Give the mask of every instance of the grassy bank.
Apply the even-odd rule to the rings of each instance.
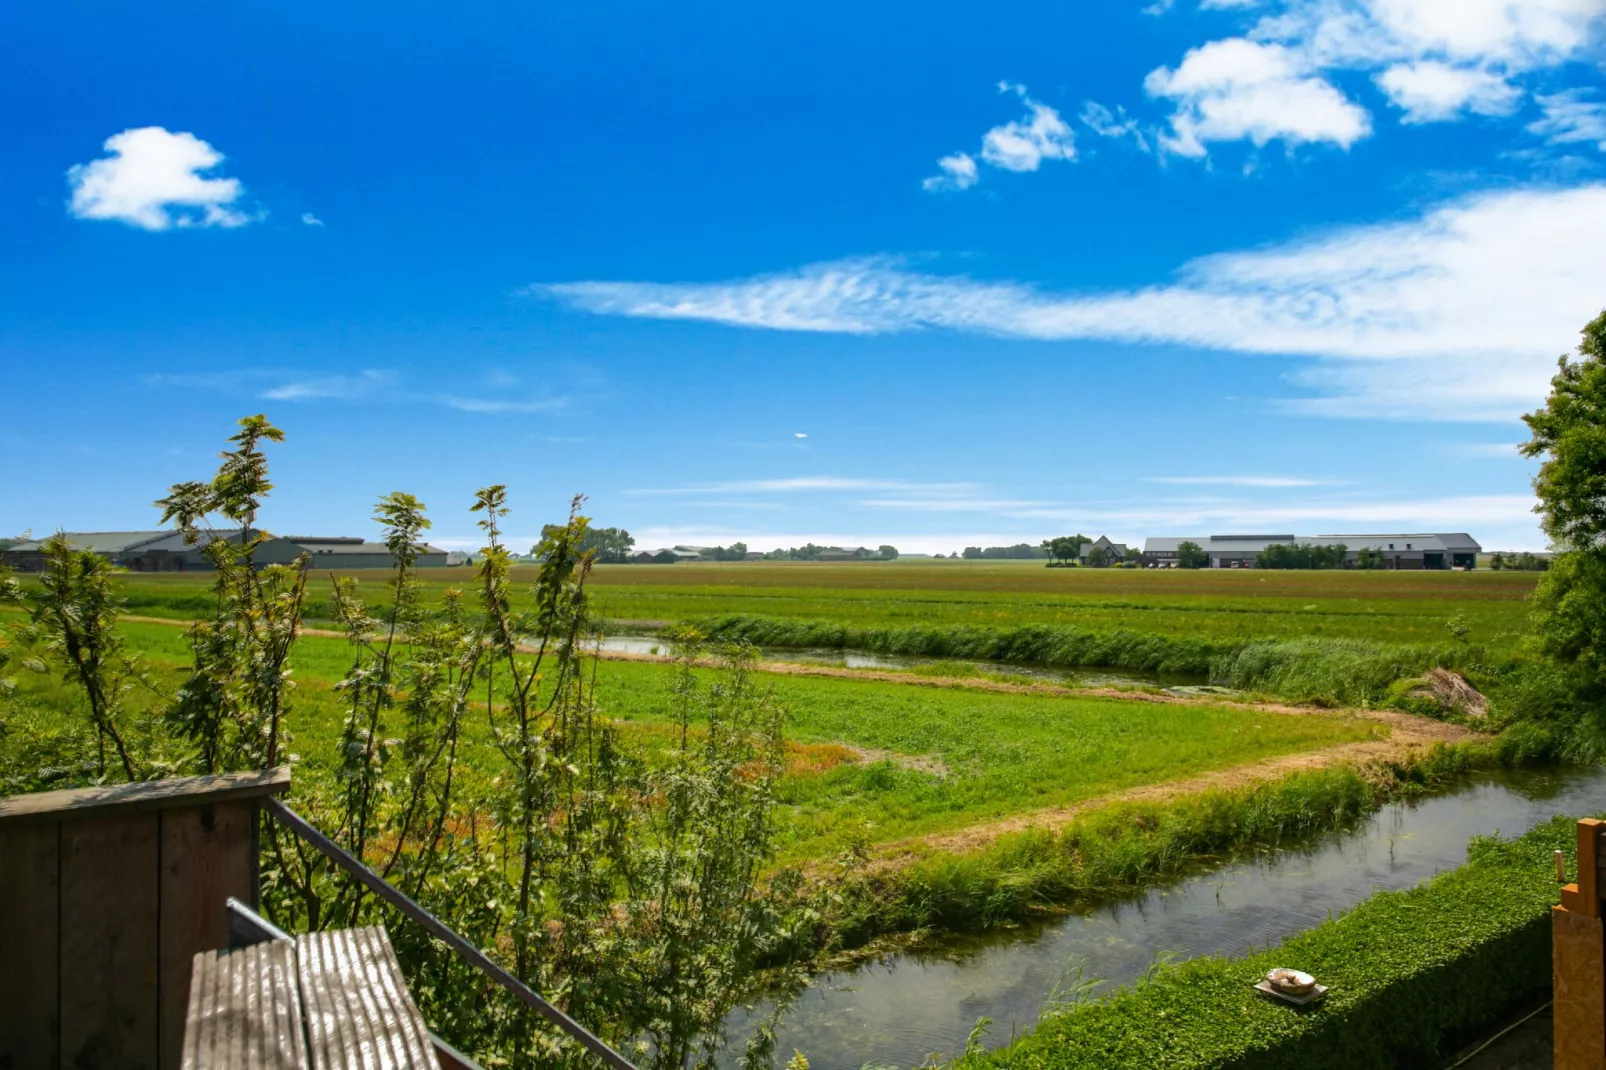
[[[1474,839],[1467,864],[1408,892],[1380,893],[1348,913],[1263,953],[1237,959],[1205,958],[1162,969],[1134,989],[1045,1019],[1036,1031],[996,1053],[966,1057],[957,1064],[969,1070],[994,1067],[1016,1070],[1076,1070],[1122,1066],[1181,1068],[1378,1068],[1427,1064],[1510,1007],[1544,990],[1550,980],[1549,908],[1558,900],[1550,855],[1573,844],[1573,822],[1559,817],[1512,841]],[[1251,984],[1275,965],[1304,968],[1332,987],[1326,1001],[1301,1011],[1271,1001],[1251,990]]]
[[[1512,762],[1521,756],[1504,752],[1498,742],[1434,748],[1408,764],[1361,768],[1345,765],[1299,773],[1250,787],[1206,791],[1170,802],[1128,802],[1101,808],[1074,820],[1057,832],[1038,828],[1001,836],[979,851],[961,854],[933,853],[896,868],[869,871],[844,868],[841,915],[833,922],[838,938],[850,947],[883,934],[927,929],[975,931],[1012,923],[1046,910],[1082,907],[1138,890],[1156,880],[1173,878],[1251,847],[1295,845],[1319,834],[1350,827],[1390,800],[1447,784],[1470,772]]]

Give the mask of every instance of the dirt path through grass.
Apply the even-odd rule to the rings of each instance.
[[[1027,812],[949,832],[939,833],[877,845],[871,869],[894,869],[918,856],[934,853],[970,853],[984,848],[1001,836],[1032,828],[1059,831],[1080,816],[1111,805],[1133,802],[1164,803],[1212,789],[1236,789],[1276,780],[1294,773],[1345,763],[1361,767],[1406,761],[1434,745],[1467,742],[1484,737],[1469,728],[1398,712],[1367,710],[1328,711],[1285,706],[1255,705],[1253,709],[1282,714],[1313,716],[1354,717],[1389,725],[1390,737],[1286,755],[1169,782],[1145,785],[1089,799],[1074,805]]]

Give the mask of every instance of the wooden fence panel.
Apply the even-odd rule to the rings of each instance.
[[[234,803],[162,811],[159,890],[160,961],[158,966],[161,1014],[160,1032],[161,1066],[170,1068],[180,1065],[192,963],[197,951],[225,948],[229,942],[224,904],[230,896],[255,905],[255,803]]]
[[[0,831],[0,1070],[31,1070],[57,1067],[59,1023],[57,966],[59,865],[59,825],[49,824]]]
[[[62,1022],[61,1055],[65,1067],[120,1067],[129,1070],[158,1070],[158,875],[159,814],[138,813],[65,823],[62,827],[61,900],[62,927],[59,960]]]

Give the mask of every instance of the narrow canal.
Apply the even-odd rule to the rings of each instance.
[[[894,956],[851,971],[821,974],[781,1024],[778,1050],[785,1059],[795,1048],[804,1052],[815,1070],[857,1070],[867,1064],[915,1068],[935,1052],[950,1058],[962,1051],[968,1033],[983,1015],[994,1019],[985,1042],[994,1047],[1033,1027],[1055,992],[1080,977],[1102,979],[1101,989],[1135,982],[1161,955],[1181,959],[1210,954],[1239,955],[1268,946],[1353,907],[1377,890],[1406,888],[1465,862],[1468,840],[1478,834],[1515,834],[1557,814],[1573,817],[1606,812],[1606,771],[1546,771],[1478,775],[1447,791],[1390,804],[1352,831],[1330,834],[1299,849],[1264,851],[1121,902],[986,940],[972,940]],[[734,1013],[730,1023],[735,1052],[767,1007]]]
[[[1143,686],[1164,688],[1185,693],[1214,692],[1229,694],[1225,689],[1208,687],[1207,677],[1097,668],[1060,668],[1024,663],[932,658],[923,656],[878,654],[863,651],[823,648],[773,647],[758,647],[760,661],[878,671],[920,673],[924,670],[967,666],[977,674],[1072,687],[1090,688]],[[638,655],[669,656],[672,648],[667,641],[652,636],[610,635],[600,640],[601,651]]]

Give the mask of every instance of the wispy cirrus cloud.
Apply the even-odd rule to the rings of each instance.
[[[1252,488],[1297,488],[1342,485],[1335,481],[1299,477],[1256,475],[1195,475],[1191,476],[1161,476],[1143,477],[1146,482],[1161,484],[1193,486],[1226,486]]]
[[[441,406],[463,412],[483,414],[517,414],[558,412],[570,408],[575,399],[569,394],[531,394],[517,390],[517,381],[491,382],[505,377],[492,373],[484,395],[446,393],[417,389],[403,372],[393,369],[365,369],[353,374],[319,375],[299,375],[283,370],[253,368],[235,372],[156,373],[139,376],[143,386],[197,389],[250,396],[264,400],[297,403],[331,403]]]
[[[1428,420],[1504,421],[1532,407],[1544,396],[1557,354],[1572,348],[1577,329],[1601,308],[1597,252],[1606,242],[1606,184],[1567,188],[1530,188],[1464,196],[1402,221],[1348,227],[1270,247],[1208,256],[1183,265],[1172,282],[1124,291],[1053,293],[1022,282],[985,280],[918,270],[899,257],[868,257],[817,264],[786,272],[729,281],[677,283],[590,281],[531,286],[530,290],[592,313],[666,320],[706,321],[747,328],[870,335],[937,329],[1033,340],[1095,340],[1182,344],[1223,351],[1315,358],[1294,383],[1312,393],[1284,404],[1312,415]]]
[[[327,376],[288,381],[264,390],[261,395],[264,399],[285,401],[348,400],[373,397],[377,393],[393,388],[397,378],[394,372],[369,369],[354,375]]]
[[[559,411],[569,406],[571,400],[563,395],[526,400],[490,397],[469,397],[454,395],[442,395],[438,397],[421,395],[421,400],[431,400],[450,408],[465,412],[490,414],[505,413],[530,413]]]
[[[793,494],[835,491],[881,491],[923,495],[951,497],[975,492],[980,485],[960,482],[948,483],[919,482],[902,480],[819,475],[690,484],[676,487],[632,489],[625,492],[632,495],[686,497],[736,493]]]

